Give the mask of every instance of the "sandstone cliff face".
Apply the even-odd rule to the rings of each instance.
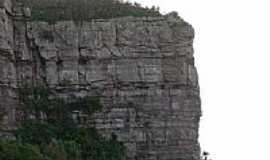
[[[21,82],[36,83],[43,83],[53,90],[55,94],[65,98],[94,95],[100,96],[104,105],[104,110],[87,121],[89,126],[95,124],[96,128],[105,136],[109,136],[113,133],[117,135],[119,141],[123,141],[128,150],[128,160],[198,160],[200,151],[198,143],[198,137],[199,119],[201,114],[200,107],[200,99],[197,72],[194,66],[193,49],[192,45],[194,36],[193,28],[181,19],[169,17],[165,18],[123,18],[107,20],[98,20],[76,24],[72,22],[58,22],[54,25],[43,22],[28,22],[23,11],[15,7],[12,12],[10,0],[2,0],[0,6],[0,104],[1,110],[5,110],[5,115],[3,121],[4,130],[8,130],[15,126],[19,113],[15,111],[19,106],[16,89]]]

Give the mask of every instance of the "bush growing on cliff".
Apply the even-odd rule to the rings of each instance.
[[[23,0],[24,5],[30,7],[32,11],[32,21],[47,21],[51,22],[67,20],[82,21],[89,21],[93,19],[105,19],[118,17],[129,16],[139,17],[146,16],[156,17],[157,16],[161,16],[161,13],[159,12],[159,8],[154,6],[151,8],[146,7],[142,7],[139,3],[121,2],[117,0]]]
[[[0,160],[44,160],[42,155],[38,147],[33,145],[28,144],[24,144],[18,141],[13,140],[1,139],[0,140]]]
[[[32,88],[25,87],[20,90],[21,100],[24,105],[24,119],[20,126],[15,133],[16,140],[0,139],[0,160],[122,160],[125,156],[125,149],[122,143],[118,142],[114,136],[111,138],[105,138],[98,134],[95,128],[87,128],[83,127],[84,122],[81,118],[79,114],[90,115],[101,110],[102,106],[98,97],[75,98],[69,101],[64,100],[60,98],[51,98],[49,92],[45,87],[36,87]]]

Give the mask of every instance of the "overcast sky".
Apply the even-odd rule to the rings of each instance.
[[[200,80],[203,114],[200,131],[200,139],[202,150],[206,150],[210,152],[213,160],[270,160],[270,73],[270,0],[135,0],[139,3],[150,6],[155,5],[160,6],[162,12],[167,12],[176,10],[182,18],[192,24],[196,32],[195,42],[194,44],[196,65],[198,69]]]

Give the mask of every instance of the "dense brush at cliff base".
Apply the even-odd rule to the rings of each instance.
[[[131,16],[137,17],[148,16],[154,17],[161,16],[161,14],[158,7],[146,8],[148,7],[143,7],[138,3],[122,2],[115,0],[23,0],[24,5],[30,8],[32,13],[31,19],[34,21],[50,21],[50,22],[66,20],[83,21],[89,21],[93,19],[105,19],[118,17]]]
[[[116,136],[112,134],[111,138],[105,138],[99,135],[95,128],[93,127],[86,128],[82,126],[87,119],[82,119],[81,115],[90,116],[94,113],[101,110],[102,106],[98,97],[73,98],[73,100],[68,102],[60,98],[51,98],[48,89],[41,87],[30,88],[28,87],[19,89],[21,100],[25,106],[23,111],[24,117],[19,127],[14,133],[15,139],[0,138],[0,160],[123,160],[125,157],[125,149],[122,143],[118,142]]]

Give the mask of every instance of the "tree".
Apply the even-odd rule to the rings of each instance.
[[[212,160],[210,159],[209,159],[209,155],[211,155],[207,152],[205,151],[202,153],[201,160]]]
[[[125,146],[120,142],[118,142],[116,137],[106,138],[100,135],[94,127],[85,128],[84,121],[77,121],[75,120],[81,116],[73,118],[75,111],[81,114],[90,116],[94,113],[101,111],[102,107],[99,97],[94,97],[74,98],[70,101],[62,99],[52,95],[52,93],[45,87],[28,87],[26,86],[20,89],[20,98],[24,105],[24,112],[25,116],[23,121],[15,133],[16,140],[5,139],[5,138],[0,139],[0,160],[123,160],[125,157]]]
[[[31,9],[32,13],[32,21],[45,21],[55,23],[56,21],[73,20],[77,22],[87,21],[91,21],[93,19],[97,19],[101,18],[103,19],[119,17],[128,16],[133,16],[137,17],[146,16],[156,17],[157,16],[161,16],[158,7],[153,7],[150,9],[146,7],[142,7],[138,2],[133,4],[129,2],[124,2],[112,0],[23,0],[23,4]]]

